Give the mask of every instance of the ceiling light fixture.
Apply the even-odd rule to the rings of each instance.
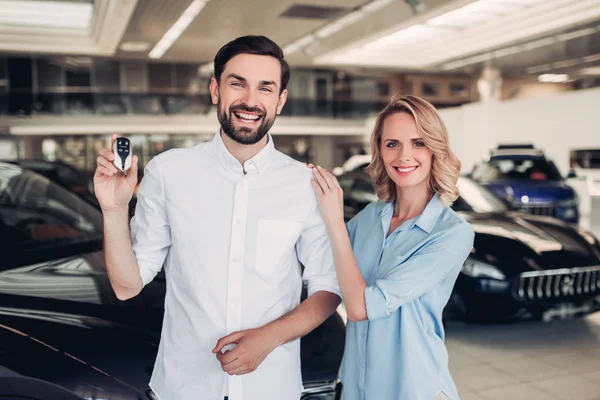
[[[548,71],[555,70],[559,68],[564,68],[593,62],[600,61],[600,53],[595,54],[573,59],[562,60],[551,63],[543,64],[530,67],[526,69],[526,74],[537,74]]]
[[[119,47],[120,51],[131,52],[143,52],[147,50],[150,46],[150,44],[146,42],[142,42],[130,41],[128,42],[123,42]]]
[[[396,0],[376,0],[346,15],[323,26],[312,33],[308,34],[289,44],[283,47],[284,54],[287,55],[291,54],[303,49],[319,39],[322,39],[340,31],[346,27],[351,25],[380,9],[394,2]]]
[[[597,67],[592,67],[582,68],[579,72],[580,74],[585,75],[596,75],[600,76],[600,66],[595,66]]]
[[[595,33],[600,31],[600,25],[594,27],[582,29],[570,32],[558,34],[552,36],[534,40],[517,45],[499,49],[485,53],[491,60],[515,53],[524,52],[543,47],[555,44],[560,41],[566,41],[581,37]],[[596,61],[593,55],[587,58],[563,60],[548,64],[544,64],[527,68],[526,71],[529,74],[535,74],[554,69],[575,65],[586,62]],[[461,68],[481,62],[480,55],[477,55],[445,63],[441,68],[446,71]]]
[[[463,0],[467,5],[437,15],[433,12],[399,22],[396,26],[371,38],[359,39],[346,46],[341,46],[320,55],[313,60],[314,64],[331,65],[376,66],[398,68],[431,68],[445,63],[447,68],[468,65],[470,57],[485,52],[493,55],[495,49],[512,46],[517,42],[559,30],[590,22],[600,17],[600,3],[596,0],[479,0],[471,1]],[[579,31],[565,33],[561,36],[552,37],[554,41],[562,41],[590,34],[591,28],[586,28]],[[550,40],[528,43],[532,49],[550,44]],[[462,56],[467,60],[449,61]]]
[[[44,28],[55,28],[79,30],[90,30],[94,7],[92,2],[45,1],[35,0],[4,0],[0,2],[0,25],[26,26]]]
[[[543,74],[538,76],[538,80],[539,82],[548,83],[561,83],[565,82],[569,80],[569,75],[565,74]]]
[[[152,50],[149,54],[149,57],[155,59],[161,58],[165,53],[179,37],[206,5],[209,0],[194,0],[175,23],[165,34]]]

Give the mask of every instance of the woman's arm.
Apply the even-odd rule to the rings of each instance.
[[[318,196],[320,210],[327,228],[330,239],[338,280],[349,321],[361,321],[367,319],[367,311],[364,293],[367,286],[356,261],[344,221],[343,208],[343,192],[336,178],[328,172],[320,167],[313,167],[314,177],[311,182]]]

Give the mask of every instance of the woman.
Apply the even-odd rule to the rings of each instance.
[[[445,126],[432,104],[413,96],[395,97],[378,116],[371,140],[372,161],[367,170],[376,185],[380,202],[371,203],[345,226],[343,216],[343,192],[334,176],[320,167],[314,167],[313,186],[319,199],[319,205],[330,236],[337,274],[348,316],[346,344],[340,374],[346,400],[421,400],[444,399],[458,400],[458,394],[448,368],[448,357],[444,342],[442,314],[462,265],[473,245],[474,233],[472,227],[448,206],[458,197],[457,183],[461,163],[450,150]]]

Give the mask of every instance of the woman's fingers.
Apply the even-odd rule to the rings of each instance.
[[[330,189],[334,189],[339,188],[339,185],[336,178],[329,172],[326,170],[320,167],[318,167],[320,170],[321,175],[327,184]]]
[[[317,168],[313,168],[314,175],[317,181],[322,188],[324,193],[325,193],[330,189],[327,183],[318,167]]]
[[[311,178],[311,184],[313,187],[318,196],[322,196],[324,193],[324,192],[320,185],[317,181],[316,178]]]

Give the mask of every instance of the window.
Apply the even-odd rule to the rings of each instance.
[[[152,63],[148,65],[148,74],[149,86],[150,92],[157,93],[164,91],[168,91],[173,88],[172,79],[172,66],[169,64],[160,64]]]
[[[32,90],[32,60],[28,58],[8,58],[8,68],[9,82],[11,90],[21,90],[31,92]]]
[[[105,60],[94,60],[94,83],[96,90],[106,93],[118,93],[120,89],[120,70],[119,65],[117,62]]]
[[[65,68],[66,82],[66,87],[83,88],[91,88],[91,76],[89,66],[83,65],[79,67],[69,68]]]
[[[439,92],[439,89],[437,85],[431,83],[424,82],[421,86],[421,94],[424,96],[438,96]]]
[[[514,159],[492,159],[486,164],[481,164],[474,169],[473,174],[473,178],[477,180],[488,181],[503,179],[529,180],[558,181],[563,179],[553,162],[542,158],[516,158]]]
[[[56,64],[53,62],[48,60],[38,59],[36,63],[37,81],[38,89],[42,92],[48,89],[61,89],[64,87],[63,72],[61,66]]]
[[[0,269],[6,269],[22,265],[52,260],[102,248],[102,223],[101,212],[74,194],[39,175],[8,164],[0,164],[0,235],[3,239],[4,252]]]
[[[449,86],[450,95],[454,97],[468,97],[468,91],[466,85],[461,83],[451,83]]]

